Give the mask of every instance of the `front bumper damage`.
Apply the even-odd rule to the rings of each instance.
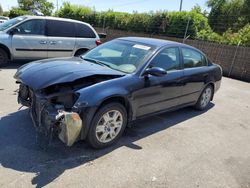
[[[20,85],[19,93],[18,98],[18,102],[25,106],[30,107],[30,115],[37,132],[37,142],[44,147],[50,144],[54,136],[57,136],[63,142],[68,146],[72,146],[74,143],[80,139],[81,131],[83,128],[83,122],[79,115],[79,112],[73,111],[65,111],[64,106],[60,105],[51,104],[44,96],[40,96],[36,94],[31,90],[27,87]]]

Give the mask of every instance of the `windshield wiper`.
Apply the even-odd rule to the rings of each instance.
[[[111,66],[100,61],[93,59],[89,58],[85,58],[81,57],[82,59],[87,61],[92,62],[99,65],[104,66],[111,68],[113,68]]]

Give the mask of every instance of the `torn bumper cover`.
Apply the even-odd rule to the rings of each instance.
[[[67,146],[71,146],[79,139],[80,135],[83,125],[81,118],[77,112],[69,112],[65,111],[63,105],[55,105],[48,102],[47,99],[42,98],[35,95],[30,91],[32,95],[30,102],[30,114],[34,125],[35,125],[37,133],[47,139],[46,143],[50,143],[54,135],[57,135],[61,141],[65,143]],[[18,98],[18,102],[26,105],[27,101],[20,96]]]

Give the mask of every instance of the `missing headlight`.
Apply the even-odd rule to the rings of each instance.
[[[68,93],[68,94],[56,96],[51,98],[50,102],[53,104],[58,105],[63,105],[65,109],[65,110],[70,109],[72,108],[79,97],[79,95],[75,93]]]

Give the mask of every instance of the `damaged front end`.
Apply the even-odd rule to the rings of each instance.
[[[34,91],[33,89],[26,85],[21,82],[17,82],[21,85],[19,86],[18,103],[19,103],[30,108],[30,113],[32,120],[37,132],[37,141],[43,145],[48,145],[51,141],[54,136],[58,136],[60,140],[64,142],[67,146],[71,146],[77,141],[81,139],[81,132],[85,129],[84,121],[82,118],[84,110],[87,104],[76,105],[75,105],[79,97],[78,90],[109,79],[117,78],[119,76],[111,75],[97,75],[75,80],[74,82],[64,83],[55,84],[45,88]]]
[[[77,100],[77,96],[73,93],[68,92],[59,94],[48,95],[44,95],[41,91],[38,93],[35,92],[27,86],[23,84],[20,84],[19,91],[18,102],[25,106],[30,107],[30,113],[32,120],[37,132],[37,142],[43,145],[47,145],[52,141],[53,136],[57,135],[61,141],[62,141],[68,146],[72,146],[74,142],[78,140],[83,126],[82,120],[81,120],[78,109],[73,109],[73,103]]]

